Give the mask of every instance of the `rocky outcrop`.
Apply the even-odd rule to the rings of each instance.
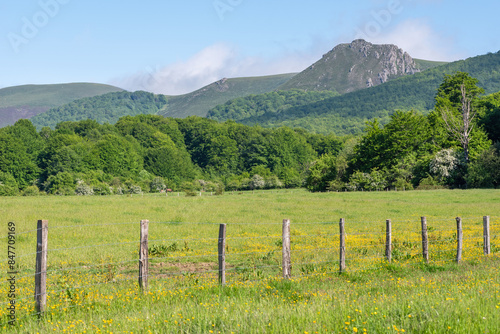
[[[293,78],[279,89],[290,89],[294,88],[308,90],[334,90],[340,93],[345,93],[381,84],[401,76],[414,74],[420,71],[418,66],[410,55],[395,45],[376,45],[360,39],[347,44],[340,44],[326,54],[316,63]]]

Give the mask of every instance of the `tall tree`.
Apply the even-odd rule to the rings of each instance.
[[[446,129],[454,138],[460,142],[464,152],[464,157],[466,164],[469,162],[469,146],[471,139],[471,135],[474,128],[477,112],[475,105],[478,96],[485,91],[477,86],[478,79],[470,77],[468,73],[458,72],[452,76],[447,75],[438,90],[436,98],[436,108],[440,113],[444,121]]]

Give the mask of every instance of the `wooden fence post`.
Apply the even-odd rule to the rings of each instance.
[[[140,227],[140,238],[139,261],[139,286],[143,292],[143,293],[147,293],[148,285],[148,267],[149,269],[148,262],[148,234],[149,220],[141,220]]]
[[[35,284],[35,290],[36,312],[41,316],[45,312],[46,308],[46,282],[47,268],[48,224],[48,220],[38,220],[37,225],[37,242],[36,261]]]
[[[282,261],[283,279],[291,279],[291,253],[290,230],[290,219],[283,219],[282,234]]]
[[[462,257],[463,237],[462,223],[462,219],[460,217],[456,217],[457,227],[457,249],[456,262],[458,263],[461,261]]]
[[[483,246],[484,254],[488,256],[491,252],[490,239],[490,217],[488,216],[484,216],[483,219]]]
[[[219,274],[219,284],[223,286],[224,286],[226,282],[225,275],[225,263],[226,241],[226,224],[220,224],[219,232],[218,247],[218,252]]]
[[[341,218],[339,223],[340,239],[340,254],[339,267],[339,271],[340,273],[344,272],[346,268],[345,257],[346,250],[345,235],[345,219]]]
[[[386,221],[386,243],[385,256],[388,262],[391,263],[392,257],[392,227],[391,220],[389,219],[387,220]]]
[[[427,222],[426,217],[421,217],[422,236],[422,240],[423,258],[426,263],[428,263],[429,259],[428,248],[428,237]]]

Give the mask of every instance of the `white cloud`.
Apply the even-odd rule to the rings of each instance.
[[[162,67],[156,65],[156,68],[148,67],[138,73],[122,78],[113,79],[111,83],[130,91],[143,90],[170,95],[178,95],[188,93],[223,78],[268,75],[295,72],[300,72],[319,58],[313,50],[304,52],[288,51],[272,59],[266,59],[259,57],[242,56],[232,47],[222,43],[212,45],[202,50],[187,60]]]
[[[433,30],[430,25],[423,20],[415,19],[410,19],[399,24],[389,31],[381,33],[370,38],[370,42],[378,44],[394,44],[398,46],[415,58],[439,61],[453,61],[464,58],[464,54],[457,53],[454,44],[454,38],[448,36],[444,36]]]

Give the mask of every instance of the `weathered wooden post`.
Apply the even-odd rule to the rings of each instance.
[[[386,221],[386,241],[385,256],[388,262],[391,263],[392,257],[392,227],[391,220],[389,219],[387,220]]]
[[[462,257],[463,237],[462,223],[462,219],[460,217],[456,217],[457,227],[457,249],[456,262],[458,263],[461,261]]]
[[[48,220],[38,220],[37,225],[37,241],[35,283],[35,298],[36,304],[35,309],[39,316],[42,316],[46,309],[46,287],[47,265],[48,236]]]
[[[290,220],[284,218],[282,228],[282,261],[283,279],[291,279],[291,253],[290,230]]]
[[[148,267],[149,269],[148,260],[148,234],[149,220],[141,220],[140,227],[140,238],[139,261],[139,285],[143,293],[147,293],[148,285]]]
[[[225,273],[225,263],[226,241],[226,224],[220,224],[219,232],[218,247],[218,252],[219,274],[219,285],[224,286],[226,282]]]
[[[340,273],[344,272],[346,268],[345,257],[346,250],[345,233],[345,219],[341,217],[339,224],[340,244],[340,254],[339,267],[339,271]]]
[[[484,254],[488,256],[491,252],[490,239],[490,217],[488,216],[484,216],[483,219],[483,246]]]
[[[428,237],[427,222],[426,217],[421,217],[422,236],[422,240],[423,258],[426,263],[428,263],[429,259],[428,248]]]

